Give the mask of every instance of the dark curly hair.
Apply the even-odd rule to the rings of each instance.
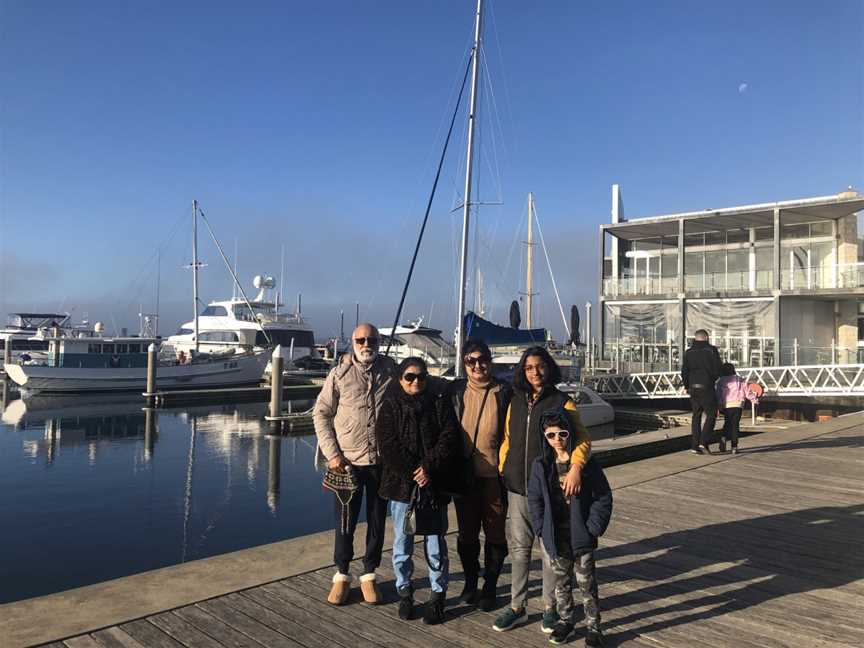
[[[469,338],[464,342],[462,349],[462,356],[463,358],[468,355],[475,352],[480,352],[482,355],[491,359],[491,350],[485,342],[481,340],[473,338]]]
[[[412,356],[404,359],[397,367],[397,374],[400,379],[407,369],[411,367],[417,367],[424,373],[428,373],[428,367],[423,359],[415,356]]]
[[[526,362],[529,357],[540,357],[543,361],[547,368],[546,385],[554,385],[560,382],[562,378],[561,370],[555,361],[544,347],[536,346],[526,349],[523,353],[515,370],[513,380],[513,388],[525,393],[530,393],[532,389],[525,375],[525,366]]]

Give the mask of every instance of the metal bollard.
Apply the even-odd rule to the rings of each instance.
[[[158,359],[157,356],[157,349],[155,343],[151,343],[148,347],[147,352],[147,375],[146,396],[149,404],[153,405],[155,400]]]
[[[281,355],[281,345],[277,345],[274,349],[271,358],[271,388],[270,409],[269,413],[271,418],[276,418],[281,415],[282,403],[283,379],[282,375],[283,367],[283,359]]]

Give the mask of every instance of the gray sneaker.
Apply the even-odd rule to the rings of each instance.
[[[495,630],[501,632],[509,630],[527,621],[528,616],[526,611],[524,608],[518,612],[508,606],[506,610],[497,617],[492,627]]]
[[[550,608],[545,610],[541,622],[541,631],[545,634],[552,634],[561,620],[556,608]]]

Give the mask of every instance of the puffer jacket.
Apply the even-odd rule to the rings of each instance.
[[[337,366],[330,371],[314,406],[313,419],[320,454],[328,461],[334,458],[341,452],[350,463],[358,465],[376,465],[380,463],[379,451],[375,431],[377,415],[386,391],[396,372],[393,360],[380,354],[371,365],[365,365],[357,361],[352,354],[346,354]]]
[[[574,465],[584,465],[590,457],[591,441],[587,430],[581,421],[576,403],[570,397],[553,386],[545,386],[529,411],[527,394],[518,390],[514,390],[507,413],[505,425],[505,435],[499,453],[499,471],[503,476],[504,482],[508,491],[525,496],[527,492],[532,461],[541,454],[545,442],[540,426],[540,418],[545,412],[563,407],[571,423],[572,433],[575,438],[571,460]]]
[[[406,394],[398,383],[394,382],[388,390],[380,409],[376,427],[382,458],[382,476],[378,494],[383,498],[409,503],[414,485],[413,473],[421,465],[429,475],[431,490],[440,501],[448,501],[445,492],[451,492],[454,480],[458,480],[461,454],[461,438],[450,401],[445,394],[435,394],[428,391],[416,396]]]

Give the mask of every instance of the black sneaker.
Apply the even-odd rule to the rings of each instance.
[[[541,631],[545,634],[552,634],[561,621],[561,619],[556,608],[549,608],[544,611],[541,622]]]
[[[726,451],[726,443],[724,440],[720,440],[722,441],[719,441],[719,452],[721,453],[725,453]]]
[[[604,646],[604,638],[601,631],[597,629],[588,628],[586,636],[585,643],[586,648],[599,648]]]
[[[691,449],[690,452],[694,454],[700,455],[702,454],[702,450],[697,448],[695,449]]]
[[[476,605],[480,595],[478,591],[478,579],[476,575],[472,577],[466,575],[464,588],[459,598],[463,602],[470,605]]]
[[[700,453],[711,455],[713,454],[709,447],[705,445],[700,445],[699,447]]]
[[[492,627],[495,630],[501,632],[509,630],[523,623],[527,620],[527,613],[525,609],[517,611],[508,606],[506,610],[497,617]]]
[[[553,644],[561,644],[565,642],[574,628],[573,623],[561,622],[554,627],[548,641]]]
[[[403,620],[410,620],[413,615],[414,603],[413,598],[410,594],[402,597],[401,596],[398,607],[398,617]]]
[[[497,600],[496,592],[497,586],[497,581],[486,580],[484,583],[477,605],[480,610],[488,612],[495,608]]]
[[[441,624],[444,620],[444,606],[445,594],[433,591],[425,606],[423,618],[423,623],[430,625]]]
[[[737,447],[732,447],[731,453],[734,455],[740,454],[739,453],[739,451]]]

